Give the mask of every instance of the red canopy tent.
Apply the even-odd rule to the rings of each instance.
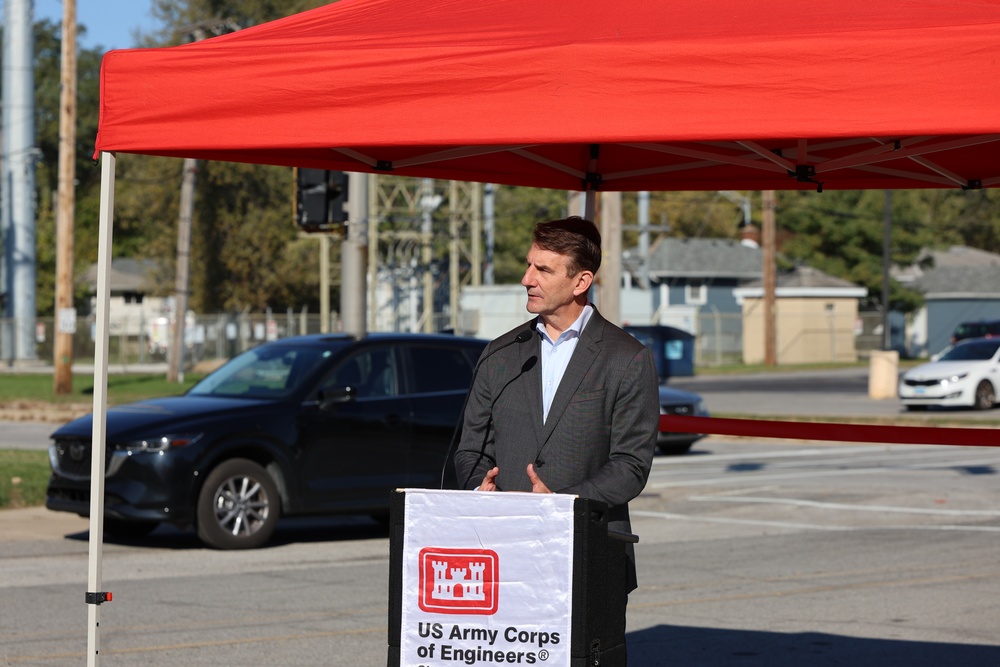
[[[100,125],[95,150],[103,159],[93,443],[104,442],[107,380],[108,282],[116,152],[371,172],[576,190],[680,190],[962,187],[1000,186],[1000,3],[996,0],[847,0],[819,4],[793,0],[632,0],[615,3],[599,0],[344,0],[335,4],[217,38],[174,48],[111,51],[102,65]],[[94,447],[89,591],[98,593],[101,581],[100,537],[103,529],[104,448]],[[90,605],[89,664],[96,664],[99,605]]]
[[[651,190],[841,188],[981,187],[1000,184],[1000,76],[1000,4],[994,0],[842,0],[836,3],[635,0],[618,4],[594,0],[343,0],[332,5],[209,40],[173,48],[112,51],[103,59],[98,150],[397,174],[567,189]]]

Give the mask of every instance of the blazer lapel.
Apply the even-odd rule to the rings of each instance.
[[[524,344],[520,345],[520,360],[526,376],[526,398],[530,414],[531,424],[541,425],[543,417],[541,359],[541,341],[536,331],[534,338]],[[541,446],[543,440],[537,440],[540,429],[535,427],[527,429],[536,437],[536,446]],[[532,331],[534,331],[537,321],[537,317],[532,324]]]

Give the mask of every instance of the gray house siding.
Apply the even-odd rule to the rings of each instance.
[[[717,312],[738,314],[742,311],[733,294],[733,289],[740,286],[742,282],[734,279],[720,278],[709,280],[704,280],[681,278],[669,279],[668,285],[669,301],[671,305],[692,305],[687,301],[688,285],[693,284],[702,284],[706,285],[705,296],[705,303],[699,306],[699,314],[711,314]]]

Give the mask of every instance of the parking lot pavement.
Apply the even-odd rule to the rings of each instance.
[[[89,531],[89,520],[71,513],[50,511],[41,505],[35,507],[0,510],[0,522],[4,542],[11,542],[62,539],[66,536]]]

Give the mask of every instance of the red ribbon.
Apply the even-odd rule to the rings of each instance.
[[[668,415],[661,415],[659,431],[790,439],[903,444],[922,444],[968,446],[1000,446],[1000,431],[989,428],[955,428],[951,427],[870,425],[818,422],[796,422]]]

